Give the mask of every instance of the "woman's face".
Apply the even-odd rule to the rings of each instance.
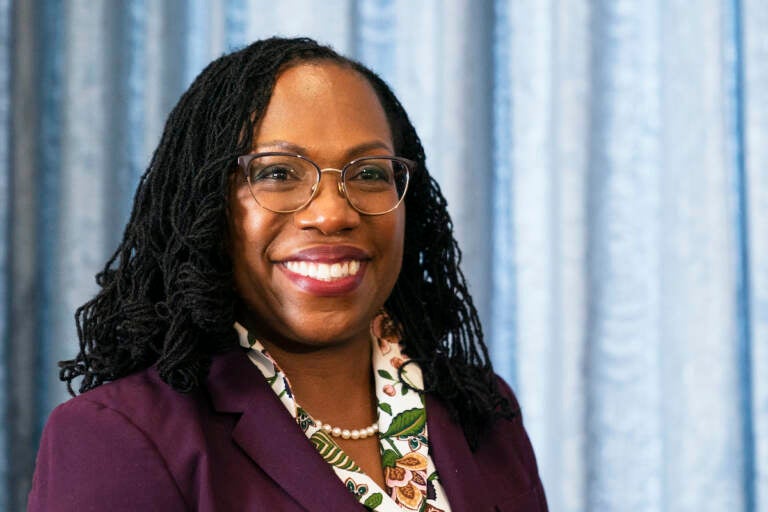
[[[402,259],[405,220],[404,205],[385,215],[365,216],[351,207],[338,188],[339,173],[323,173],[318,192],[310,204],[297,212],[284,214],[274,213],[259,206],[249,192],[247,183],[238,175],[231,186],[229,228],[230,244],[236,290],[249,310],[242,320],[264,341],[299,349],[368,339],[369,323],[388,297],[398,277]],[[394,155],[391,131],[384,111],[373,89],[366,79],[353,70],[334,63],[314,62],[289,67],[279,75],[267,109],[256,130],[252,152],[280,151],[299,154],[313,160],[322,168],[341,168],[350,161],[363,156]],[[330,278],[326,273],[343,275]]]

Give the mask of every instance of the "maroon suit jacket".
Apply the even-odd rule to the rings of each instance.
[[[29,511],[220,511],[360,511],[364,509],[317,453],[244,352],[236,351],[215,357],[205,387],[190,394],[180,394],[161,381],[153,368],[99,387],[62,404],[52,412],[42,436],[29,503]],[[435,397],[427,396],[428,431],[433,458],[453,511],[547,511],[546,503],[533,452],[520,418],[498,421],[475,453],[470,451],[459,426],[451,420],[444,406]],[[503,391],[514,401],[511,391],[502,383]]]

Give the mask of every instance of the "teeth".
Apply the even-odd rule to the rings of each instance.
[[[315,279],[325,281],[330,281],[356,275],[360,269],[360,261],[354,260],[338,262],[332,264],[301,261],[288,261],[284,263],[291,272]]]

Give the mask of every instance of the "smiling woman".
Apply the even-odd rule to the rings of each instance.
[[[459,255],[441,192],[427,170],[421,144],[405,112],[387,86],[372,71],[308,39],[264,40],[213,62],[196,80],[171,114],[160,145],[137,191],[133,213],[120,247],[98,278],[102,291],[77,311],[80,351],[74,359],[62,362],[62,378],[68,385],[81,376],[80,395],[54,410],[43,434],[30,501],[30,510],[78,510],[108,507],[115,510],[504,510],[547,510],[544,494],[514,394],[492,371],[475,310],[458,266]]]
[[[265,168],[273,174],[254,183],[253,172],[237,177],[230,191],[230,226],[231,254],[235,286],[245,305],[243,317],[249,318],[249,327],[281,363],[280,347],[328,344],[367,348],[353,368],[364,367],[364,359],[370,360],[369,323],[389,296],[399,275],[402,260],[405,226],[405,208],[392,208],[398,203],[397,194],[386,194],[387,188],[395,189],[395,181],[390,179],[383,196],[394,200],[385,203],[380,216],[363,214],[355,209],[348,197],[350,191],[375,206],[381,193],[346,184],[360,181],[360,177],[334,173],[304,172],[300,178],[287,178],[285,163],[276,168],[285,173],[276,177],[274,164]],[[323,62],[292,65],[279,75],[266,111],[257,126],[252,152],[256,154],[288,148],[326,168],[344,167],[351,160],[368,157],[390,157],[396,154],[387,118],[373,88],[363,76],[348,66]],[[290,215],[267,210],[265,201],[256,202],[264,187],[274,191],[276,184],[260,185],[267,179],[272,182],[279,180],[291,195],[304,191],[291,206],[295,211]],[[330,272],[335,266],[340,273],[343,264],[348,268],[346,277],[331,278]],[[308,272],[293,272],[303,261]],[[306,188],[293,184],[288,182],[308,182]],[[291,378],[294,387],[300,386],[296,378]],[[309,275],[316,268],[316,276]]]

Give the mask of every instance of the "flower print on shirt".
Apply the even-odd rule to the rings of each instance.
[[[235,324],[243,347],[250,348],[248,356],[260,370],[271,387],[320,455],[331,467],[345,487],[369,510],[380,512],[422,511],[427,512],[450,512],[449,504],[428,451],[428,438],[424,397],[419,391],[423,389],[423,380],[420,367],[402,353],[397,325],[383,312],[371,322],[372,359],[378,416],[379,440],[385,477],[384,490],[357,466],[307,412],[296,403],[287,377],[257,339],[239,324]]]

